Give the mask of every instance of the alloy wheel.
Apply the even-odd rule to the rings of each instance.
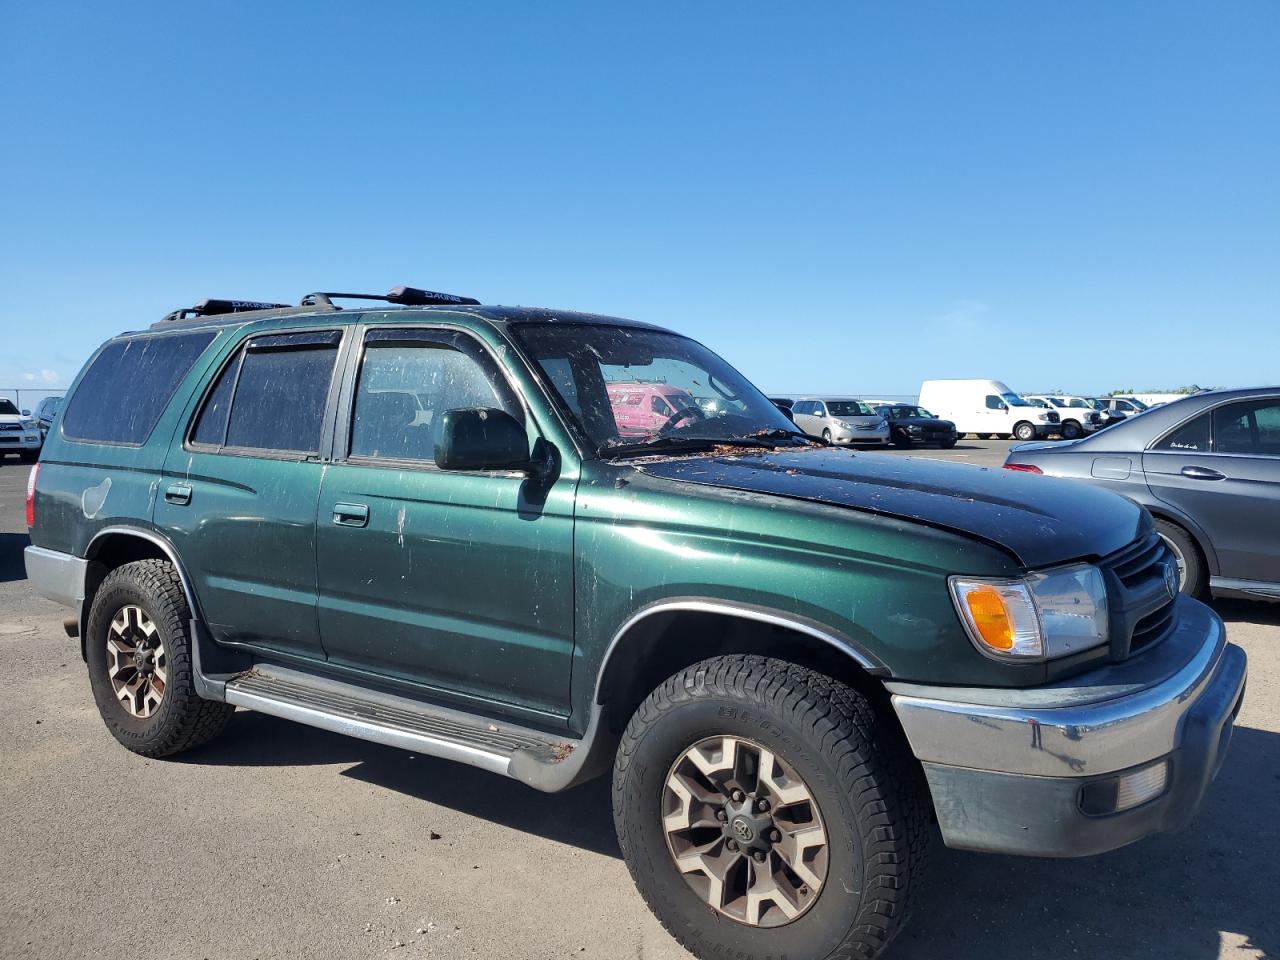
[[[159,630],[146,611],[136,605],[126,605],[118,610],[110,623],[106,645],[108,657],[107,669],[114,693],[131,716],[144,719],[151,717],[162,703],[168,681],[167,656]]]
[[[774,927],[790,923],[806,912],[816,901],[827,876],[828,842],[821,814],[809,788],[792,767],[768,749],[753,741],[731,736],[716,736],[699,741],[681,754],[669,771],[662,797],[663,826],[670,854],[689,887],[718,913],[749,926]]]
[[[1179,590],[1182,590],[1186,582],[1186,559],[1184,554],[1179,545],[1170,538],[1161,533],[1159,535],[1161,539],[1171,552],[1174,558],[1177,571]]]

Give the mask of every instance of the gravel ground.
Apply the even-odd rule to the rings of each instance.
[[[11,457],[0,466],[0,731],[5,768],[0,780],[0,957],[112,960],[119,958],[585,957],[660,960],[686,956],[649,915],[618,858],[604,782],[548,797],[500,777],[240,711],[222,739],[177,761],[146,761],[119,748],[99,721],[75,645],[60,629],[64,610],[33,595],[24,578],[22,501],[27,469]],[[1085,861],[1028,860],[952,852],[935,843],[932,876],[907,933],[890,952],[898,960],[1110,957],[1191,958],[1280,957],[1280,708],[1280,605],[1224,601],[1216,605],[1252,662],[1249,691],[1224,770],[1192,828]],[[998,466],[1008,443],[963,441],[954,451],[917,453]]]

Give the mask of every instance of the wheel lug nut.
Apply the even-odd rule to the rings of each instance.
[[[741,802],[744,798],[743,792],[739,789],[734,789],[732,792],[731,797],[734,802]]]
[[[770,806],[768,799],[760,799],[757,804],[757,810],[760,812],[764,812],[768,810]]]
[[[722,809],[716,811],[716,816],[717,820],[723,822],[727,820],[727,813]]]
[[[758,862],[763,862],[765,858],[765,854],[761,851],[757,851],[753,853],[753,858]]]
[[[731,839],[727,841],[726,846],[729,851],[735,851],[739,848],[737,842]]]
[[[776,843],[781,840],[781,832],[775,829],[770,832],[769,837],[770,841]]]

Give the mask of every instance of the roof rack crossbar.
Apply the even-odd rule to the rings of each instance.
[[[404,306],[448,305],[479,305],[480,301],[471,298],[445,293],[404,286],[394,288],[385,295],[333,292],[315,292],[305,295],[300,302],[301,306],[321,305],[335,307],[334,299],[376,300]]]

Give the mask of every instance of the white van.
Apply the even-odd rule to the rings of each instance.
[[[959,434],[974,434],[982,439],[1013,436],[1020,440],[1032,440],[1060,432],[1060,418],[1058,411],[1033,406],[1012,391],[1002,381],[979,379],[958,380],[926,380],[921,385],[919,405],[929,409],[936,416],[953,422]]]

